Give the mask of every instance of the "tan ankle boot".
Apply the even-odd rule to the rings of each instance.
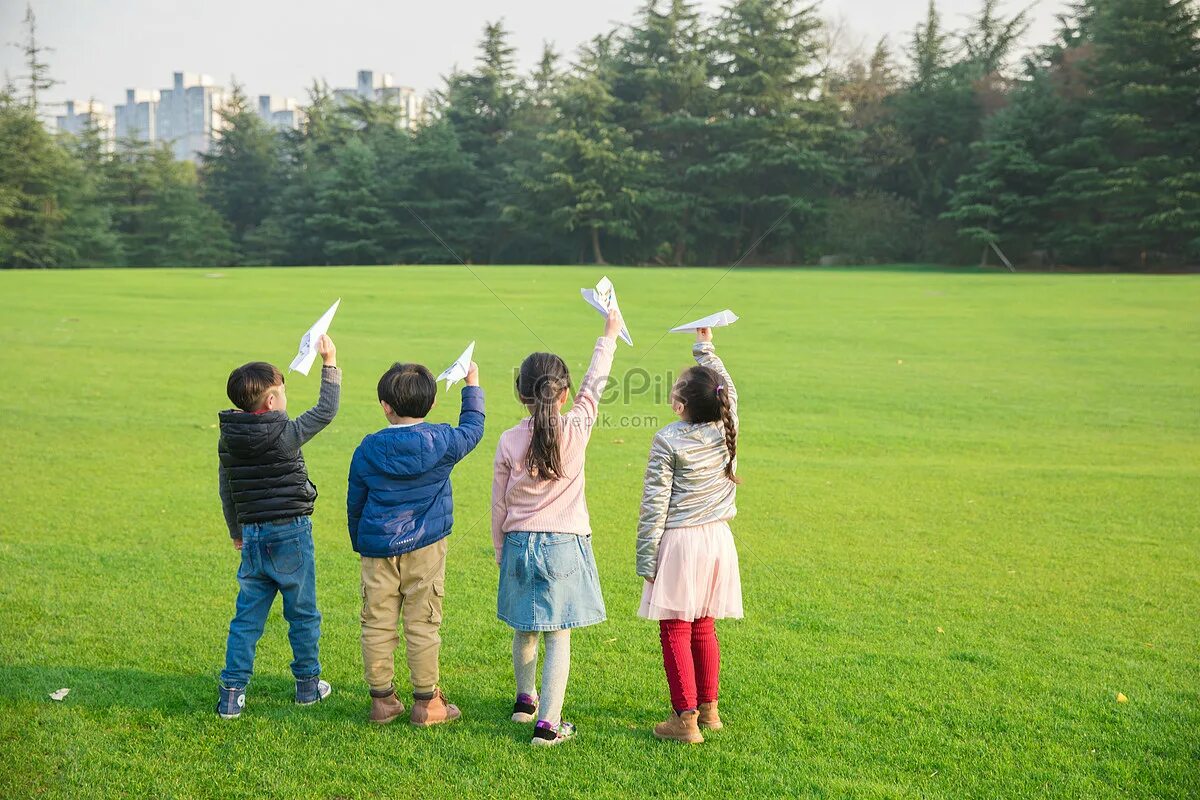
[[[657,724],[654,728],[654,736],[660,739],[676,741],[687,743],[702,743],[704,739],[698,727],[699,711],[691,711],[680,714],[673,714],[664,722]]]
[[[429,726],[453,721],[461,716],[461,712],[455,705],[448,703],[439,687],[435,692],[434,697],[427,700],[416,699],[411,712],[410,721],[415,726]]]
[[[723,728],[723,724],[718,713],[717,702],[715,700],[709,703],[700,703],[698,710],[698,727],[713,730],[719,730]]]
[[[381,725],[390,723],[405,713],[405,707],[394,692],[388,696],[380,698],[372,696],[369,718],[370,722]]]

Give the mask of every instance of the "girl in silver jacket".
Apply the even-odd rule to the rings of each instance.
[[[739,428],[736,387],[713,346],[711,329],[700,328],[692,352],[699,366],[686,369],[672,388],[671,407],[680,419],[657,432],[651,445],[638,526],[637,571],[645,580],[639,616],[659,621],[665,668],[675,714],[654,728],[658,738],[694,743],[703,742],[700,728],[718,729],[722,726],[717,709],[719,649],[713,621],[718,618],[741,618],[743,613],[737,553],[728,523],[736,513],[736,447]]]

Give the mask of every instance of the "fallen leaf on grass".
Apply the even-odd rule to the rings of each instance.
[[[1128,701],[1127,696],[1120,692],[1117,692],[1116,699],[1118,703],[1127,703]]]
[[[937,633],[940,634],[944,634],[944,629],[940,626],[936,628]]]
[[[617,438],[612,440],[612,443],[617,444],[622,444],[626,441],[625,440],[621,438]]]
[[[605,640],[605,643],[612,643],[618,641],[617,637],[613,637]]]
[[[56,701],[62,701],[68,694],[70,690],[69,688],[62,688],[49,694],[50,698]]]

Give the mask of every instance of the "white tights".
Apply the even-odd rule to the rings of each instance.
[[[538,713],[538,721],[546,721],[556,725],[560,722],[570,664],[570,629],[543,632],[545,648]],[[513,662],[518,694],[538,696],[535,688],[538,650],[538,632],[515,631],[513,642]]]

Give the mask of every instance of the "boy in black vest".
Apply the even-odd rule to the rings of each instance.
[[[220,412],[219,490],[226,522],[235,548],[241,551],[236,612],[230,626],[217,710],[222,719],[237,719],[244,705],[246,688],[252,673],[255,650],[276,594],[281,594],[293,655],[291,668],[296,680],[296,703],[309,706],[329,696],[332,687],[319,677],[318,645],[321,617],[316,605],[314,559],[311,519],[317,492],[308,475],[300,448],[330,423],[338,411],[341,377],[332,340],[323,334],[316,345],[323,362],[318,404],[293,420],[287,417],[283,374],[271,364],[253,361],[232,371],[226,392],[237,408]]]

